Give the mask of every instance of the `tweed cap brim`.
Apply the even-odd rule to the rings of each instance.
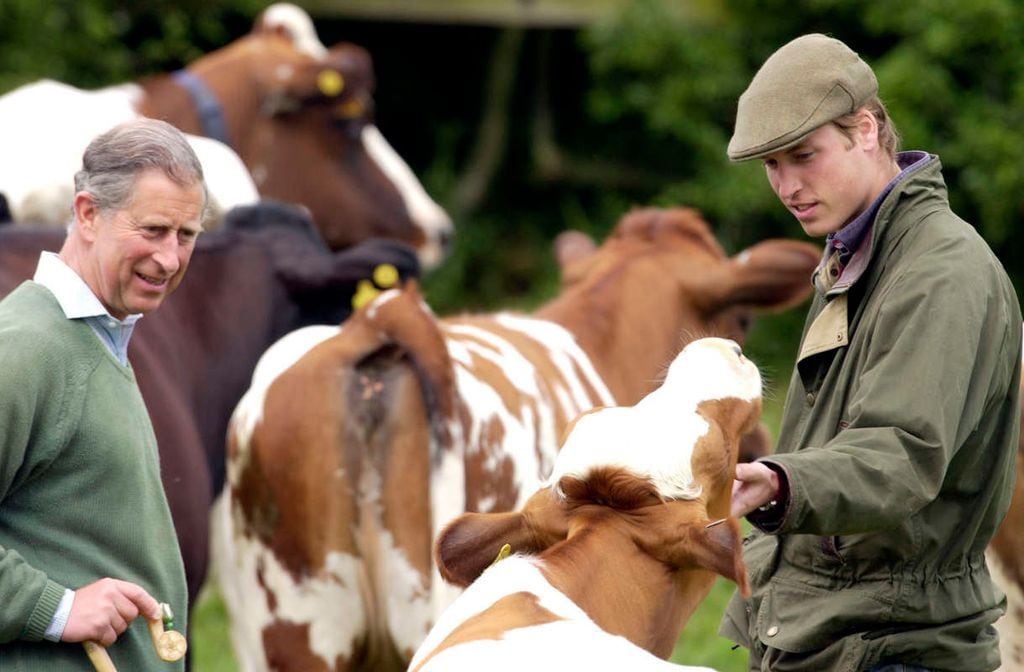
[[[727,150],[729,160],[736,161],[755,159],[793,146],[809,133],[839,117],[856,111],[878,92],[877,80],[869,65],[841,41],[821,34],[810,34],[799,37],[780,48],[767,59],[739,99],[735,128]]]

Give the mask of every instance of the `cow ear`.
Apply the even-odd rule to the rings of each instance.
[[[812,293],[811,275],[822,257],[819,246],[800,241],[779,239],[763,241],[732,257],[721,269],[709,275],[706,288],[699,295],[704,297],[704,307],[709,310],[721,310],[732,305],[744,305],[766,310],[779,311],[798,305]]]
[[[557,236],[553,244],[554,253],[560,272],[563,285],[571,284],[575,279],[582,275],[579,262],[583,261],[591,257],[598,247],[593,238],[583,232],[575,230],[570,230],[561,233]]]
[[[741,551],[742,547],[738,523],[733,517],[710,523],[705,521],[695,522],[690,521],[675,529],[673,533],[668,537],[659,558],[671,566],[681,569],[698,567],[712,571],[736,583],[743,597],[749,597],[750,591]]]
[[[458,517],[443,529],[435,544],[435,560],[441,576],[450,583],[465,588],[492,564],[506,553],[535,554],[566,538],[568,531],[567,519],[561,501],[551,488],[544,488],[534,495],[519,512],[503,513],[468,513]]]
[[[468,586],[491,564],[499,557],[506,543],[510,549],[515,547],[513,537],[519,534],[522,528],[521,514],[514,512],[489,514],[471,513],[461,515],[443,529],[435,544],[435,560],[442,578],[449,583],[462,587]]]

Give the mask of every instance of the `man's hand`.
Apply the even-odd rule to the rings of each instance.
[[[757,462],[737,464],[732,492],[731,507],[732,516],[738,518],[742,517],[761,506],[768,503],[777,498],[779,489],[779,479],[777,473],[763,464]]]
[[[91,640],[106,646],[113,644],[135,618],[141,614],[150,619],[161,619],[162,615],[159,603],[142,588],[134,583],[105,578],[76,590],[71,610],[62,637],[62,641],[73,642]]]

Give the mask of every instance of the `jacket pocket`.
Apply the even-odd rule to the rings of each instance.
[[[839,647],[844,656],[859,656],[865,647],[865,642],[860,635],[877,627],[878,622],[884,620],[890,611],[888,606],[878,600],[869,591],[857,588],[831,589],[811,586],[795,578],[787,580],[776,577],[765,593],[752,624],[753,633],[765,646],[792,653],[806,653]]]

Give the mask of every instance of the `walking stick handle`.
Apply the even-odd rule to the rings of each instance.
[[[169,662],[177,661],[185,655],[187,648],[186,638],[179,632],[172,630],[165,630],[165,622],[169,628],[173,621],[173,615],[169,605],[165,603],[160,604],[163,615],[162,619],[147,619],[153,644],[159,659]]]
[[[157,619],[146,619],[155,651],[160,659],[167,662],[174,662],[181,659],[187,650],[187,643],[185,637],[179,632],[172,630],[165,630],[165,621],[170,626],[173,622],[173,616],[169,605],[161,602],[162,617]],[[97,672],[118,672],[115,667],[105,647],[94,641],[84,641],[83,646],[89,658]]]

